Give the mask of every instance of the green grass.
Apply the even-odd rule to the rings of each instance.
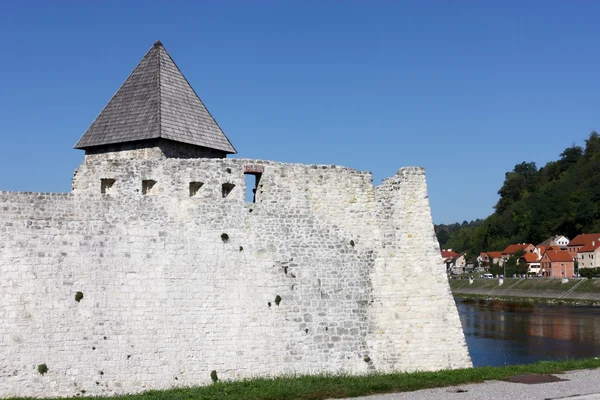
[[[549,279],[543,278],[521,279],[509,278],[504,280],[504,285],[498,286],[498,279],[475,279],[471,285],[468,280],[448,280],[454,296],[461,298],[514,301],[519,302],[557,304],[586,305],[600,306],[600,279],[587,280],[583,279],[571,279],[566,283],[562,283],[562,279]],[[586,294],[593,299],[579,299],[573,294]],[[563,298],[561,297],[574,287],[574,290]],[[525,292],[531,292],[531,297],[526,297]]]
[[[149,391],[139,394],[104,398],[107,399],[132,400],[185,400],[189,399],[250,400],[318,400],[332,398],[352,397],[384,393],[410,391],[428,388],[451,386],[488,380],[504,380],[514,375],[535,373],[540,374],[558,373],[570,370],[596,368],[600,367],[600,359],[585,359],[548,362],[540,362],[535,364],[498,367],[487,367],[429,372],[382,374],[375,374],[363,376],[351,376],[333,375],[286,377],[270,379],[255,379],[233,382],[218,382],[208,386],[189,388],[182,388],[158,391]]]
[[[454,297],[463,299],[482,300],[499,300],[514,303],[526,304],[537,303],[542,304],[565,305],[588,306],[600,306],[600,300],[577,299],[571,298],[534,297],[509,296],[503,295],[485,294],[455,293]]]
[[[498,284],[498,279],[475,279],[471,285],[468,279],[454,280],[450,279],[450,286],[452,290],[466,288],[478,288],[487,289],[504,288],[510,283],[512,283],[512,280],[505,280],[503,285],[500,287]]]
[[[581,281],[577,279],[571,279],[566,283],[562,283],[562,279],[546,279],[534,278],[532,279],[523,279],[521,283],[518,284],[514,287],[523,290],[548,291],[567,291]]]
[[[590,279],[585,282],[576,288],[575,288],[574,292],[591,293],[600,293],[600,279]]]
[[[509,288],[517,290],[529,290],[539,292],[566,292],[581,281],[578,279],[571,279],[566,283],[562,283],[562,279],[552,279],[536,278],[528,279],[506,278],[502,286],[498,286],[498,279],[475,279],[471,285],[468,280],[449,280],[452,291],[466,288],[475,289],[494,289],[503,290]],[[593,280],[593,283],[598,283],[594,286],[590,285],[587,291],[600,293],[600,280]],[[583,286],[587,285],[588,281],[581,285]],[[574,290],[579,291],[580,287]]]

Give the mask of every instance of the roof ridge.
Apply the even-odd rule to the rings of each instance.
[[[135,67],[132,69],[130,73],[113,94],[109,100],[104,106],[101,110],[96,116],[92,122],[88,127],[84,133],[80,138],[73,148],[78,149],[81,142],[84,138],[86,134],[102,114],[109,106],[111,102],[115,97],[125,83],[131,78],[133,74],[139,67],[152,50],[151,47],[145,54]]]
[[[200,102],[210,117],[217,126],[231,147],[234,151],[233,154],[237,154],[237,151],[229,139],[224,133],[222,129],[218,123],[204,103],[193,87],[189,82],[186,77],[182,72],[176,62],[172,58],[165,48],[165,54],[168,56],[172,63],[183,78],[194,94]]]
[[[162,79],[161,68],[162,66],[160,49],[164,49],[164,47],[160,41],[161,40],[157,40],[153,45],[153,47],[160,47],[158,50],[158,55],[157,59],[158,65],[158,105],[159,103],[158,110],[158,119],[159,137],[162,137],[162,88],[161,83]]]

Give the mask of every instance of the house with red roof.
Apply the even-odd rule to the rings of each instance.
[[[600,267],[600,262],[597,260],[600,256],[600,240],[594,238],[591,242],[585,245],[579,249],[577,255],[578,267],[580,270],[584,268],[596,268]]]
[[[465,257],[466,252],[460,253],[460,254],[455,252],[451,249],[442,249],[441,253],[443,260],[444,265],[447,273],[451,273],[456,274],[464,273],[465,269],[466,262]]]
[[[567,246],[568,251],[570,252],[573,257],[576,257],[578,253],[584,246],[592,244],[592,242],[600,242],[600,233],[591,233],[589,234],[582,234],[578,235],[572,240],[571,240]]]
[[[500,251],[494,252],[495,251],[491,251],[489,252],[481,252],[477,259],[480,265],[484,265],[488,267],[492,265],[493,264],[497,264],[502,265],[503,261],[501,252]]]
[[[483,263],[488,263],[489,261],[486,252],[481,252],[479,256],[477,258],[478,263],[482,264]]]
[[[534,250],[534,253],[537,253],[540,259],[546,251],[553,248],[553,246],[542,245],[540,244],[539,246],[538,244]],[[566,248],[559,248],[562,250],[566,250]]]
[[[522,243],[518,244],[512,244],[507,247],[501,252],[503,260],[507,260],[512,256],[518,251],[522,251],[526,254],[529,253],[533,253],[533,252],[535,248],[536,247],[529,243]]]
[[[552,248],[544,253],[541,260],[541,274],[546,277],[563,278],[568,278],[574,276],[574,261],[572,256],[569,251]]]
[[[502,265],[503,263],[502,252],[500,251],[489,251],[488,253],[487,251],[488,258],[492,264],[498,264]]]
[[[540,273],[541,263],[541,256],[536,252],[532,253],[527,253],[520,257],[518,262],[527,264],[527,273],[536,275]]]

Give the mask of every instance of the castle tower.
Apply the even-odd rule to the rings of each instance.
[[[165,49],[160,41],[157,41],[117,91],[74,147],[85,151],[86,158],[105,159],[193,158],[225,158],[227,154],[236,154],[235,149]]]

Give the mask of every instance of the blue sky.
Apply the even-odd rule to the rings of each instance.
[[[0,1],[0,190],[69,192],[72,173],[83,158],[83,152],[71,149],[155,40],[159,38],[239,152],[238,156],[290,162],[338,164],[373,172],[375,185],[404,165],[425,166],[434,222],[447,223],[485,217],[493,211],[505,173],[522,161],[534,161],[540,166],[556,158],[568,146],[582,143],[592,130],[600,130],[600,93],[598,37],[600,2],[510,1],[188,1]]]

